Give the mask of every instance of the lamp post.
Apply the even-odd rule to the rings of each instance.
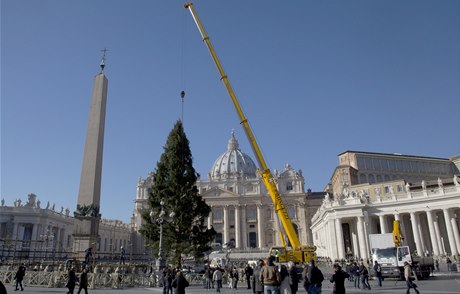
[[[157,218],[155,220],[155,214],[153,210],[150,211],[150,216],[152,220],[152,222],[154,221],[158,224],[160,229],[158,258],[156,262],[156,265],[159,270],[162,270],[165,266],[165,264],[163,256],[163,224],[169,222],[165,217],[166,213],[164,210],[164,201],[160,201],[161,210]],[[174,211],[169,214],[169,218],[173,218],[175,215]]]

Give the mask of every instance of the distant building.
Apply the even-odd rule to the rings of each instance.
[[[339,162],[326,189],[323,203],[313,217],[311,226],[314,242],[318,249],[318,255],[327,256],[333,259],[344,259],[349,257],[368,258],[371,251],[368,234],[391,233],[393,220],[398,218],[405,239],[404,244],[409,245],[414,253],[429,255],[455,255],[460,253],[459,223],[460,207],[459,156],[450,159],[365,152],[347,151],[339,154]]]
[[[28,195],[27,202],[17,198],[12,206],[8,206],[3,199],[0,206],[0,259],[19,258],[25,258],[31,261],[66,259],[75,258],[84,259],[84,252],[73,252],[73,235],[75,223],[75,219],[70,213],[70,209],[62,207],[57,210],[53,204],[42,205],[36,195],[32,193]],[[132,243],[133,227],[118,220],[111,220],[101,219],[99,226],[99,236],[97,243],[93,245],[93,256],[100,260],[118,259],[121,245],[128,250],[128,254],[132,254],[131,247]],[[141,258],[135,254],[134,258]]]
[[[418,252],[438,255],[459,253],[460,247],[459,233],[460,197],[460,187],[456,176],[459,172],[460,155],[450,159],[365,152],[347,151],[339,154],[339,164],[335,169],[329,182],[323,192],[312,192],[304,189],[305,181],[301,170],[296,170],[287,164],[283,171],[273,171],[277,186],[302,244],[316,244],[318,255],[334,259],[351,258],[368,258],[370,254],[368,235],[374,233],[387,233],[392,231],[392,220],[396,218],[400,220],[406,244]],[[280,245],[279,228],[271,200],[263,183],[257,173],[257,169],[251,157],[240,150],[238,142],[233,133],[226,151],[216,159],[206,178],[197,180],[198,190],[208,205],[213,209],[208,219],[208,227],[212,227],[218,232],[214,243],[230,245],[240,249],[253,248],[264,250],[273,245]],[[147,200],[152,181],[152,173],[145,179],[139,179],[135,204],[135,225],[138,229],[142,224],[141,212],[147,210]]]

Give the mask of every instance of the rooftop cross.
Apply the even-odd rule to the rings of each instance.
[[[106,52],[109,51],[107,48],[103,48],[105,49],[101,50],[103,53],[102,59],[100,64],[101,70],[100,74],[101,72],[102,74],[105,67],[105,60]]]

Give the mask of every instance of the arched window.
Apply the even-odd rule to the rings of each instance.
[[[360,184],[365,183],[367,183],[367,178],[366,174],[360,174]]]
[[[375,180],[375,176],[373,174],[369,174],[368,179],[369,183],[372,183],[370,184],[377,182]]]

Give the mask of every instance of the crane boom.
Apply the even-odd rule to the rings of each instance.
[[[275,210],[281,222],[291,246],[296,247],[301,246],[299,239],[281,197],[272,174],[263,156],[247,119],[232,88],[227,75],[225,73],[221,64],[211,43],[209,36],[207,35],[201,22],[197,15],[192,3],[187,3],[183,6],[189,10],[201,35],[202,39],[205,43],[218,70],[220,75],[220,78],[223,82],[234,105],[249,142],[258,162],[262,179],[274,204]],[[286,245],[283,238],[281,238],[284,246]]]

